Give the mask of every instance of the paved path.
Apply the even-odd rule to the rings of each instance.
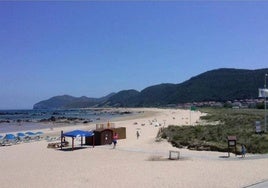
[[[244,188],[267,188],[268,186],[268,179],[261,181],[254,184],[243,187]]]
[[[235,156],[233,153],[229,158],[227,153],[222,153],[222,155],[221,156],[213,155],[204,155],[204,153],[200,152],[196,152],[190,153],[192,152],[183,153],[183,151],[181,151],[180,155],[182,159],[195,158],[207,160],[211,160],[228,161],[247,160],[249,160],[268,159],[268,154],[247,154],[245,158],[243,158],[240,156]],[[169,152],[167,151],[158,151],[148,150],[140,148],[135,148],[117,147],[116,150],[128,152],[135,152],[144,153],[148,154],[161,156],[167,158],[169,157]],[[242,187],[243,188],[268,188],[268,179],[264,179],[263,181],[257,182],[253,184]],[[98,148],[108,149],[112,149],[112,147],[107,145],[105,146],[98,146]]]
[[[235,156],[233,153],[229,158],[227,153],[222,153],[222,155],[220,156],[214,155],[205,155],[201,152],[189,153],[186,154],[182,152],[184,151],[180,151],[180,156],[183,158],[195,158],[209,160],[233,161],[242,160],[251,160],[264,159],[268,159],[268,154],[247,154],[246,157],[243,158],[239,155]],[[165,151],[149,150],[144,149],[140,148],[135,148],[117,147],[116,149],[120,151],[135,152],[144,153],[162,156],[164,157],[168,157],[169,155],[169,151]],[[97,146],[100,148],[108,149],[112,149],[112,147],[108,145],[104,145],[102,146]]]

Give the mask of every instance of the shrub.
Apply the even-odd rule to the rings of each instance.
[[[209,125],[185,126],[173,126],[171,125],[164,129],[163,128],[162,138],[169,138],[169,140],[174,146],[178,147],[182,147],[186,146],[190,149],[202,150],[221,151],[227,151],[227,136],[236,135],[238,145],[245,144],[248,152],[253,153],[268,153],[268,135],[266,134],[259,135],[255,133],[255,121],[263,119],[263,110],[249,109],[203,109],[203,113],[204,112],[209,114],[206,116],[202,116],[201,119],[205,120],[209,123],[215,121],[221,122],[221,124],[213,125],[207,124]]]

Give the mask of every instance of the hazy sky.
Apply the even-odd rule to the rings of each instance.
[[[122,2],[118,1],[56,2],[7,2],[1,1],[0,7],[0,109],[29,109],[37,102],[58,95],[68,94],[74,96],[102,97],[112,92],[128,89],[141,90],[152,85],[164,83],[180,83],[192,77],[209,70],[220,68],[259,69],[268,67],[268,2],[232,1],[215,2],[211,1],[202,2],[198,1],[172,1],[168,2],[160,1],[145,1]]]

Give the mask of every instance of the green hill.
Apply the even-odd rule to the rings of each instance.
[[[83,108],[92,107],[96,106],[105,101],[108,101],[106,100],[115,94],[113,93],[101,98],[89,98],[84,96],[80,97],[75,97],[67,95],[57,96],[51,98],[47,100],[41,101],[35,104],[34,103],[33,109],[59,109],[78,108]]]
[[[117,93],[100,98],[90,98],[84,97],[76,98],[68,95],[53,97],[52,98],[38,103],[34,105],[34,109],[41,108],[70,108],[93,107],[101,107],[105,106],[116,107],[140,107],[163,106],[174,104],[191,102],[212,101],[220,101],[224,102],[228,100],[243,99],[253,99],[258,98],[258,88],[262,88],[264,85],[264,75],[268,72],[268,68],[255,70],[235,69],[223,68],[221,69],[211,70],[191,78],[184,82],[177,84],[171,84],[169,83],[156,85],[148,87],[139,92],[135,90],[124,90]]]
[[[120,97],[115,94],[112,98],[117,98],[116,102],[108,100],[110,105],[123,106],[163,106],[173,104],[192,102],[211,101],[223,101],[239,99],[247,99],[258,98],[258,88],[263,87],[264,83],[264,76],[268,71],[268,69],[251,70],[235,69],[230,69],[224,68],[206,72],[191,78],[183,83],[177,84],[161,84],[148,87],[133,96],[126,93],[120,93]]]
[[[177,90],[173,97],[172,101],[179,102],[207,101],[211,100],[218,101],[222,101],[238,99],[243,99],[258,98],[258,88],[264,87],[264,76],[268,71],[268,69],[252,70],[230,69],[219,69],[217,70],[209,71],[192,78],[184,83],[178,85]]]

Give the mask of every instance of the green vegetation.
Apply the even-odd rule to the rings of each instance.
[[[144,89],[140,92],[132,89],[120,91],[101,98],[95,98],[63,96],[54,97],[44,101],[42,101],[34,105],[34,109],[65,108],[74,108],[97,107],[153,107],[157,107],[175,105],[182,103],[194,102],[211,101],[225,102],[230,100],[243,99],[253,99],[258,98],[258,88],[263,87],[264,76],[268,71],[268,69],[249,70],[239,69],[227,69],[223,68],[209,71],[193,77],[186,81],[178,84],[170,84],[168,83],[151,86]],[[263,108],[263,106],[257,106],[257,108]]]
[[[227,136],[237,136],[237,150],[239,155],[240,149],[241,144],[246,144],[247,152],[252,153],[268,153],[268,134],[255,134],[255,121],[261,121],[262,126],[264,123],[264,111],[255,109],[203,109],[200,111],[207,113],[207,116],[202,116],[201,119],[206,121],[208,125],[184,126],[173,126],[171,125],[161,131],[161,138],[165,138],[175,146],[180,148],[181,147],[186,147],[190,149],[198,150],[221,151],[225,152],[228,151]],[[210,125],[214,122],[219,122],[215,125]]]

